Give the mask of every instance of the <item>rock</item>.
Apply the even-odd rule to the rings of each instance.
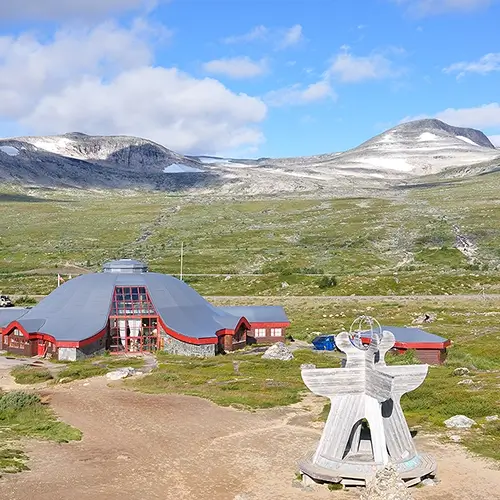
[[[290,286],[287,282],[283,282],[282,281],[281,286],[282,289],[287,288]]]
[[[476,425],[475,421],[463,415],[456,415],[444,421],[445,426],[449,428],[468,429],[474,425]]]
[[[310,369],[315,369],[316,367],[316,365],[312,364],[301,364],[300,370],[301,368],[301,370]]]
[[[430,323],[436,320],[436,316],[437,317],[435,313],[425,313],[415,318],[412,322],[412,324],[419,324]]]
[[[449,438],[451,441],[456,443],[461,442],[462,438],[458,435],[450,435]]]
[[[106,374],[106,378],[110,380],[118,380],[126,378],[135,374],[135,369],[131,367],[124,367],[126,368],[121,368],[113,371]]]
[[[436,486],[436,484],[434,480],[430,478],[426,478],[420,483],[424,486]]]
[[[453,373],[454,376],[464,376],[469,375],[470,371],[468,368],[464,367],[459,367],[454,370]]]
[[[471,379],[465,379],[458,382],[458,385],[470,385],[474,384],[474,381]]]
[[[288,347],[282,342],[278,342],[267,349],[263,355],[261,359],[267,359],[287,361],[293,359],[294,357],[292,353]]]
[[[399,474],[393,464],[389,463],[384,469],[377,471],[373,477],[367,480],[366,488],[361,495],[360,500],[412,500],[412,496],[404,481],[400,478]]]
[[[498,415],[491,415],[493,416],[488,416],[484,419],[488,422],[498,421],[500,419]]]

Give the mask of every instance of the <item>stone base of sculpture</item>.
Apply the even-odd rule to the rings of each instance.
[[[374,464],[371,455],[354,457],[350,457],[345,460],[334,463],[333,462],[329,468],[320,466],[312,460],[316,451],[314,449],[298,462],[299,471],[318,482],[325,483],[338,483],[348,486],[366,486],[367,482],[372,478],[377,471],[384,469],[384,464]],[[419,483],[427,477],[434,477],[437,467],[433,458],[427,454],[420,454],[406,462],[393,464],[400,477],[407,486],[413,486]]]

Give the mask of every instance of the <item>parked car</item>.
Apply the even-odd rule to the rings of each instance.
[[[335,339],[333,334],[328,334],[324,335],[321,335],[315,338],[312,342],[315,350],[323,350],[332,351],[336,349]]]
[[[12,307],[13,305],[12,301],[11,300],[8,296],[4,295],[0,295],[0,307]]]

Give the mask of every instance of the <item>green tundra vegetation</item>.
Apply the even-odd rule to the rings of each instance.
[[[500,206],[498,202],[500,172],[473,178],[439,181],[389,192],[376,192],[372,197],[336,199],[303,198],[226,200],[188,195],[171,196],[161,193],[1,188],[0,293],[19,296],[20,303],[29,304],[33,296],[46,294],[55,288],[57,272],[75,273],[99,270],[106,260],[127,257],[145,260],[153,271],[178,274],[180,245],[183,241],[185,281],[217,304],[283,304],[293,324],[288,332],[296,339],[311,340],[318,333],[336,333],[360,314],[374,315],[382,324],[408,325],[421,312],[437,313],[437,320],[426,327],[432,332],[454,341],[445,366],[431,368],[425,384],[402,400],[410,424],[442,432],[444,419],[459,413],[475,419],[479,425],[464,435],[464,443],[473,451],[500,459],[500,431],[498,422],[486,422],[485,417],[500,413],[498,390],[500,382],[500,331],[496,325],[500,309],[495,295],[500,289]],[[208,360],[197,360],[160,356],[160,367],[151,375],[129,382],[135,389],[150,392],[178,392],[206,397],[220,404],[256,408],[295,403],[305,392],[300,377],[300,363],[313,362],[319,366],[338,366],[338,356],[299,351],[295,361],[277,366],[244,353]],[[68,380],[101,374],[103,368],[86,361],[69,368]],[[459,366],[469,367],[473,384],[461,386],[452,369]],[[457,233],[465,237],[473,250],[473,260],[456,249]],[[387,296],[383,299],[364,299],[350,296]],[[410,362],[410,354],[393,362]],[[233,361],[239,361],[239,374],[234,371]],[[441,295],[438,300],[424,295]],[[401,300],[400,295],[414,296]]]
[[[151,271],[179,274],[180,245],[184,242],[184,272],[189,283],[204,295],[387,295],[496,293],[499,289],[500,237],[499,172],[473,178],[438,182],[386,192],[376,192],[372,198],[318,199],[247,199],[239,201],[184,195],[171,196],[161,193],[1,188],[2,230],[0,234],[0,292],[21,296],[46,294],[55,287],[57,269],[74,266],[96,271],[109,259],[127,257],[142,259],[149,263]],[[474,260],[468,258],[455,247],[457,231],[477,248]]]
[[[20,438],[27,437],[49,440],[62,443],[82,439],[80,431],[58,420],[50,408],[35,393],[20,391],[13,391],[0,395],[0,474],[17,472],[28,470],[27,457],[19,445]]]

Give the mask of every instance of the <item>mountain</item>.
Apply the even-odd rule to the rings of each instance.
[[[208,171],[200,161],[176,153],[160,145],[148,140],[124,136],[91,136],[80,133],[70,133],[59,136],[23,137],[0,140],[0,182],[30,184],[59,187],[100,188],[135,188],[177,190],[197,187],[217,182],[217,174]],[[168,172],[186,172],[184,176],[168,176]]]
[[[387,189],[399,184],[414,182],[416,178],[437,174],[444,176],[471,175],[500,167],[500,152],[480,130],[454,127],[436,119],[424,119],[401,124],[348,151],[307,157],[287,158],[234,159],[209,156],[187,156],[179,154],[149,140],[124,136],[91,136],[79,133],[42,137],[23,137],[0,140],[0,182],[86,188],[136,188],[172,191],[193,191],[204,194],[216,192],[219,196],[305,193],[309,192],[342,195],[359,193],[363,190]]]

